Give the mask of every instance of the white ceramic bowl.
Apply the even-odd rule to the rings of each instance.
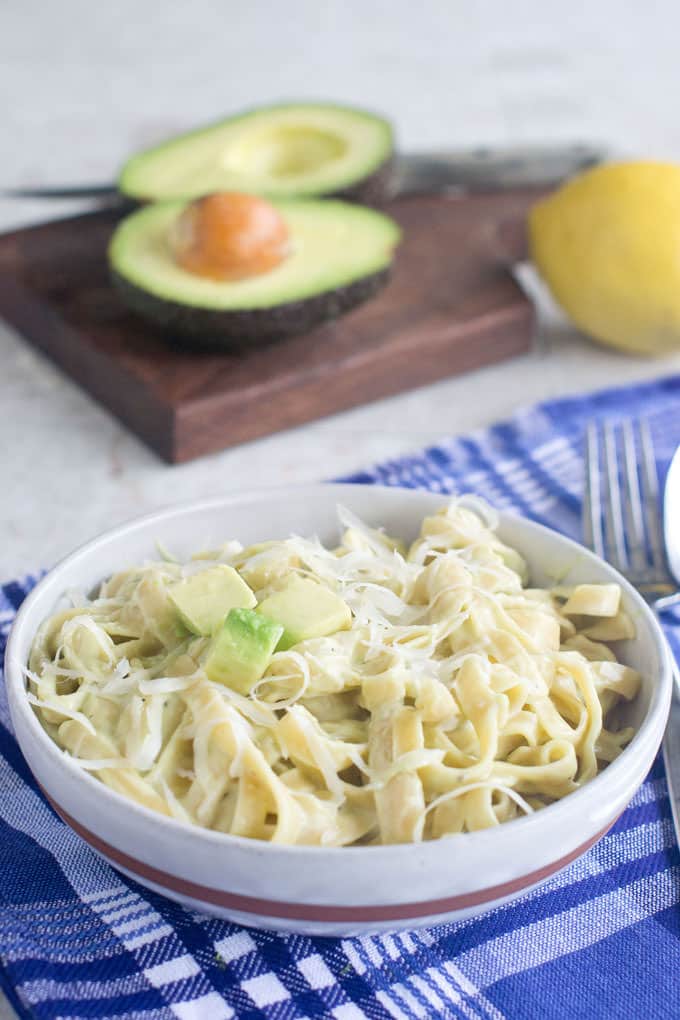
[[[547,585],[564,576],[566,582],[615,581],[622,586],[625,607],[635,620],[637,637],[620,645],[620,658],[642,672],[643,688],[628,712],[637,734],[619,758],[580,790],[539,812],[492,829],[419,844],[360,848],[283,847],[186,826],[128,801],[70,762],[44,732],[26,697],[22,672],[35,631],[68,588],[89,589],[114,571],[154,555],[157,539],[181,555],[231,537],[249,543],[296,533],[336,538],[335,505],[342,502],[368,522],[408,538],[415,535],[421,518],[442,506],[446,497],[430,493],[356,485],[309,485],[249,493],[175,508],[131,522],[92,541],[64,560],[39,583],[19,612],[8,643],[6,673],[10,707],[17,738],[36,779],[60,815],[104,858],[137,881],[189,906],[248,925],[330,935],[394,929],[459,919],[495,906],[544,880],[587,850],[619,817],[649,770],[662,738],[670,700],[671,682],[669,652],[655,619],[639,595],[610,567],[582,547],[541,526],[511,515],[501,515],[500,536],[528,559],[534,585]]]

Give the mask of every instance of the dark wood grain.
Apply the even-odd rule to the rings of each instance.
[[[533,323],[532,307],[509,273],[510,261],[521,253],[522,224],[533,193],[510,193],[457,198],[415,197],[393,201],[388,210],[405,230],[390,284],[368,303],[308,334],[239,354],[189,351],[127,311],[109,283],[104,250],[119,213],[101,211],[0,236],[0,315],[120,418],[167,461],[178,462],[515,355],[529,349]]]

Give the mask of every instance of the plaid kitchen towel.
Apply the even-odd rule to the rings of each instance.
[[[3,690],[0,706],[0,981],[20,1017],[212,1020],[235,1017],[245,1020],[317,1020],[410,1020],[421,1017],[539,1020],[680,1017],[680,856],[675,843],[662,764],[658,762],[621,819],[597,845],[560,875],[511,904],[464,922],[393,935],[346,939],[311,938],[246,929],[188,911],[130,881],[105,864],[55,816],[38,791],[11,734]],[[583,424],[593,416],[648,415],[662,472],[680,438],[680,376],[642,385],[546,403],[521,412],[507,422],[355,475],[353,481],[426,488],[443,493],[476,491],[501,508],[512,509],[577,537],[583,479]],[[7,584],[0,590],[0,622],[4,635],[33,579]],[[680,652],[680,626],[668,621],[669,638]]]

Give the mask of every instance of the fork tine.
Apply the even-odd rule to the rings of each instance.
[[[604,446],[607,489],[605,503],[606,540],[609,547],[609,561],[614,567],[622,572],[626,571],[629,564],[625,541],[625,533],[619,477],[619,471],[616,434],[615,427],[611,421],[606,421],[604,425]]]
[[[600,466],[598,429],[596,423],[592,421],[587,425],[586,436],[586,470],[583,509],[583,527],[586,544],[599,556],[603,559],[605,554],[602,521],[601,474]]]
[[[661,516],[660,511],[658,476],[651,432],[648,420],[644,419],[639,422],[639,429],[642,455],[644,504],[647,532],[651,549],[652,562],[657,572],[666,572],[666,564],[663,545]]]
[[[585,451],[586,474],[582,522],[585,542],[600,556],[606,559],[639,589],[648,602],[656,606],[674,604],[680,599],[666,559],[658,477],[650,425],[647,419],[625,419],[619,423],[590,421],[587,425]]]
[[[634,570],[642,572],[648,565],[646,551],[644,522],[637,459],[634,424],[629,418],[622,422],[622,431],[624,458],[626,498],[624,504],[628,528],[628,545],[631,564]]]

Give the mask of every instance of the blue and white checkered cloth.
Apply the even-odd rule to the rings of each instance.
[[[659,761],[615,827],[582,858],[538,889],[483,916],[422,931],[351,939],[322,939],[250,930],[194,913],[140,887],[105,864],[57,818],[38,791],[11,734],[3,690],[0,706],[0,981],[20,1017],[212,1020],[304,1020],[410,1020],[427,1017],[503,1020],[583,1020],[680,1017],[680,856],[675,842],[663,769]],[[439,492],[476,491],[501,508],[513,509],[578,537],[582,480],[583,424],[593,416],[647,415],[650,419],[662,473],[680,437],[680,375],[644,385],[542,404],[488,430],[445,441],[417,455],[396,460],[354,476],[353,481],[427,488]],[[31,579],[5,585],[0,591],[0,624],[5,635]],[[668,634],[679,651],[680,626],[669,624]]]

